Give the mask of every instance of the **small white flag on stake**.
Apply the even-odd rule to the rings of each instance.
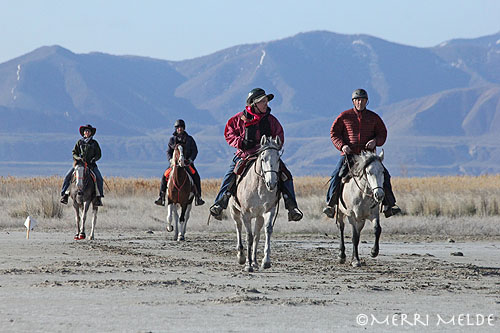
[[[29,239],[29,235],[31,229],[32,231],[37,224],[37,221],[30,216],[29,215],[26,219],[24,224],[27,229],[27,233],[26,238]]]

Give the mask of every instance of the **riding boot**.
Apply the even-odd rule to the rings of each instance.
[[[67,204],[68,202],[69,194],[63,194],[60,200],[61,203],[63,204]]]
[[[288,211],[288,221],[297,221],[302,220],[303,214],[298,208],[297,202],[296,202],[294,190],[293,183],[292,179],[288,179],[282,183],[280,180],[282,195],[285,203],[285,207]]]
[[[229,199],[231,195],[229,192],[225,192],[220,200],[212,205],[210,208],[210,212],[213,217],[218,220],[222,220],[222,214],[223,210],[227,208],[229,200]]]
[[[340,189],[339,191],[340,187],[339,185],[333,192],[333,194],[326,206],[323,210],[323,212],[326,216],[330,218],[334,218],[335,216],[336,206],[338,202],[339,195]]]
[[[195,187],[196,192],[195,195],[195,206],[200,206],[204,204],[205,202],[201,197],[201,180],[199,175],[198,172],[195,172],[192,176]]]
[[[94,200],[94,206],[103,206],[101,199],[101,196],[96,196]]]
[[[159,196],[159,197],[154,203],[157,205],[161,206],[165,206],[165,193],[164,191],[160,191]]]
[[[390,175],[388,171],[384,167],[384,186],[383,184],[385,194],[384,198],[382,202],[384,216],[387,218],[397,214],[401,213],[401,209],[396,205],[396,199],[394,194],[392,188],[390,181]]]

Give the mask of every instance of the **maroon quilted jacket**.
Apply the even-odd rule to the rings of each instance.
[[[387,130],[381,118],[375,113],[367,109],[359,112],[352,108],[341,113],[333,123],[330,132],[332,142],[337,149],[341,151],[344,145],[348,145],[354,153],[359,154],[364,148],[367,142],[372,139],[376,139],[376,146],[381,146],[385,143],[387,136]]]

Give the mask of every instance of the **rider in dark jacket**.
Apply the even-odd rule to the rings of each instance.
[[[167,152],[167,156],[169,161],[172,159],[175,147],[178,144],[184,144],[184,155],[189,172],[193,179],[194,184],[196,188],[195,199],[195,206],[203,205],[204,201],[201,197],[201,180],[199,174],[194,165],[194,161],[197,157],[198,151],[196,143],[192,136],[188,135],[185,129],[185,122],[181,119],[179,119],[174,123],[175,131],[169,140]],[[155,202],[155,204],[163,206],[165,205],[165,198],[169,175],[171,170],[170,166],[164,173],[161,179],[161,185],[159,197]]]
[[[96,163],[101,157],[101,150],[99,144],[93,137],[97,130],[89,124],[78,128],[82,138],[77,141],[72,152],[74,164],[82,164],[87,163],[88,167],[93,171],[96,177],[97,189],[95,204],[98,206],[102,206],[101,197],[104,197],[103,192],[103,179]],[[74,167],[72,167],[65,176],[61,192],[61,198],[60,202],[64,204],[68,203],[69,192],[68,191],[70,185]]]

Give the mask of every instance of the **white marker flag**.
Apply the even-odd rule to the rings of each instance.
[[[30,229],[28,230],[33,230],[36,225],[37,225],[37,221],[33,218],[30,216],[29,215],[26,219],[24,224],[26,228]]]

